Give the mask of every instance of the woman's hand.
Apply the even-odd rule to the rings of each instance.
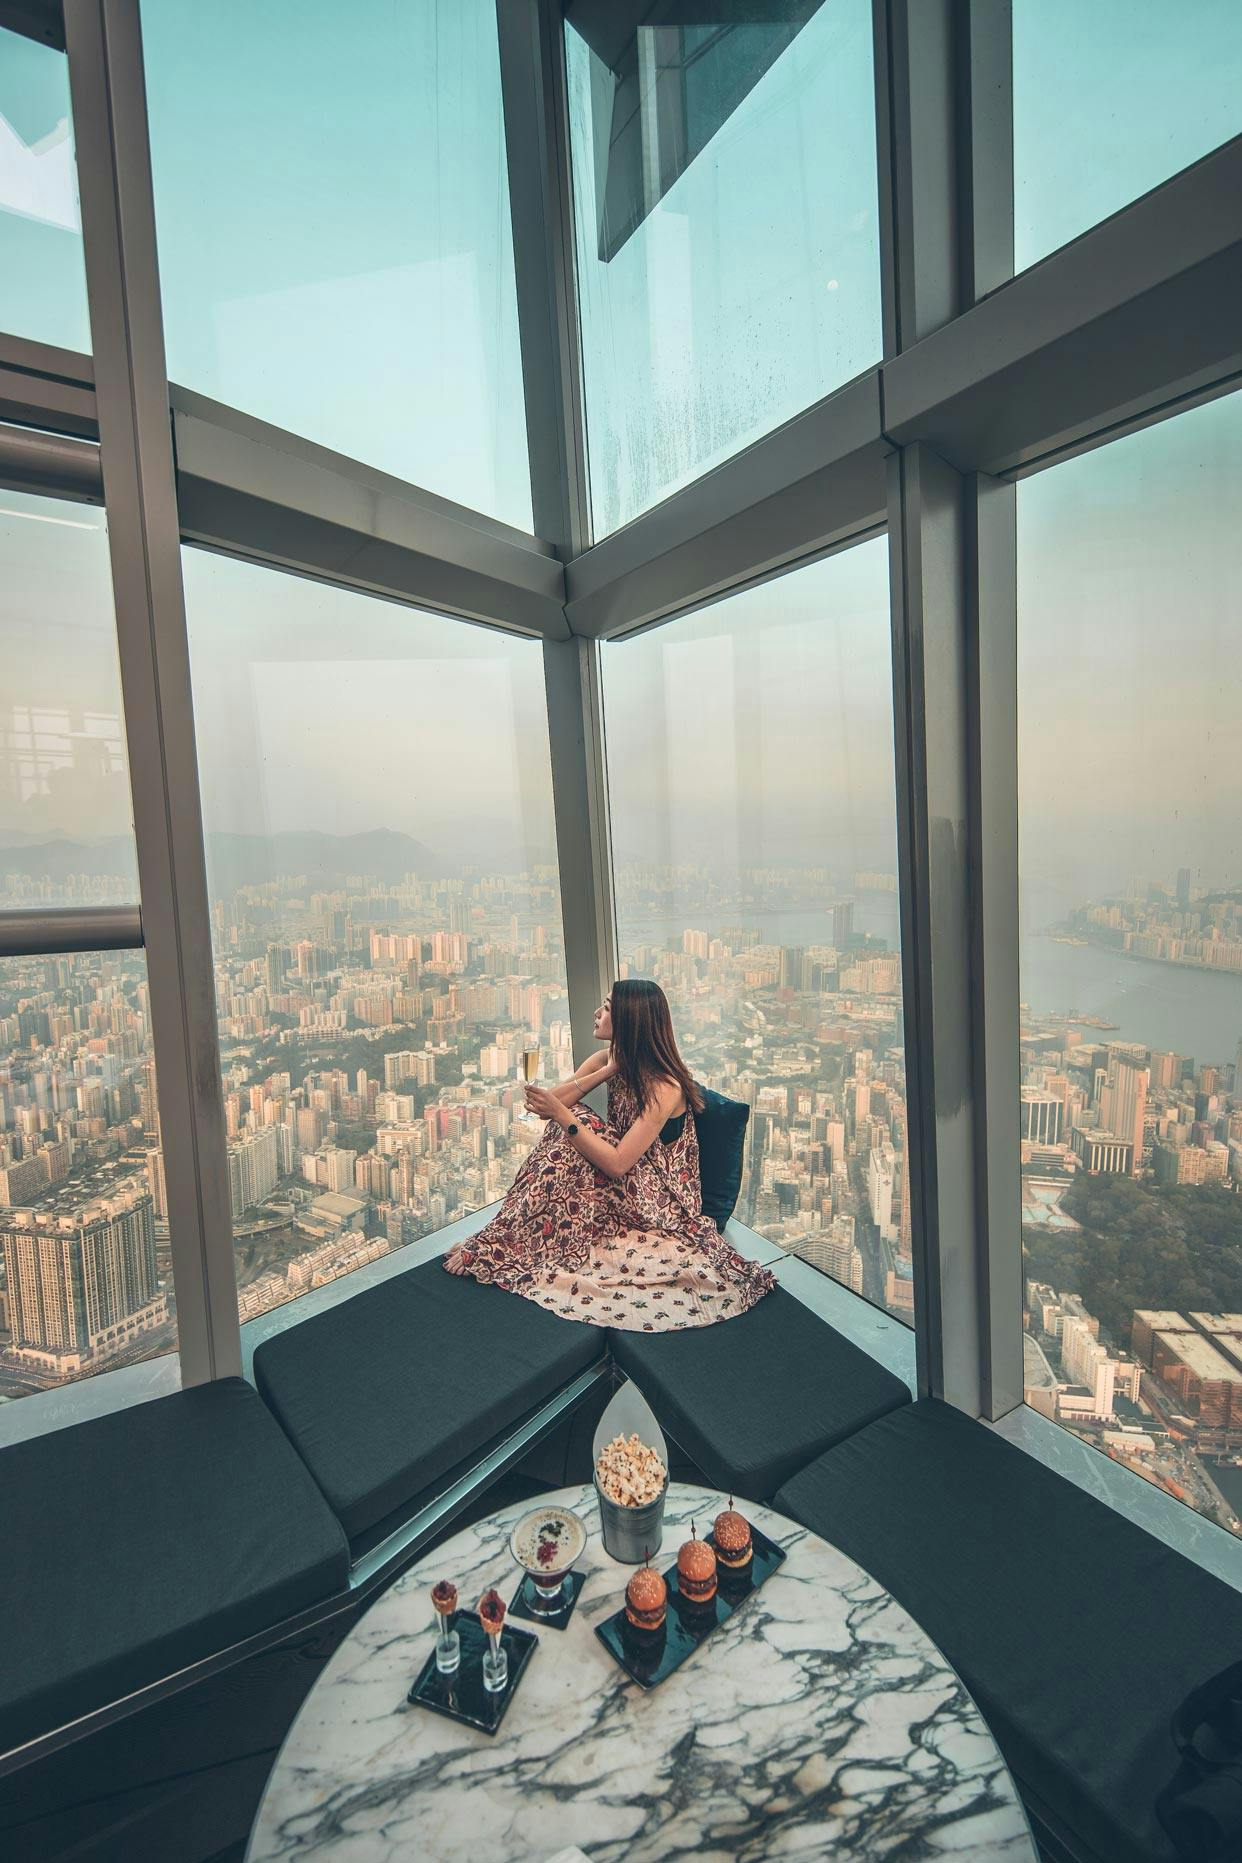
[[[564,1106],[554,1093],[545,1087],[528,1084],[525,1088],[525,1104],[529,1112],[542,1119],[556,1119],[565,1113]]]

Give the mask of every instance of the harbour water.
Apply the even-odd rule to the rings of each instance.
[[[1020,959],[1020,996],[1034,1014],[1087,1014],[1117,1026],[1107,1031],[1083,1030],[1084,1036],[1130,1041],[1192,1057],[1199,1063],[1232,1063],[1242,1036],[1242,976],[1130,958],[1093,945],[1070,945],[1024,926]],[[621,950],[674,937],[690,927],[718,936],[741,924],[760,931],[765,942],[788,946],[832,942],[830,909],[805,906],[765,909],[742,905],[697,912],[693,906],[674,908],[670,915],[628,914],[621,902]],[[883,938],[896,950],[899,943],[897,896],[888,892],[855,895],[854,930]]]

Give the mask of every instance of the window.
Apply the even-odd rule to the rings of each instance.
[[[176,1343],[168,1237],[167,1210],[144,955],[139,951],[7,958],[0,963],[0,1403],[173,1351]]]
[[[361,0],[346,12],[287,0],[147,1],[143,21],[168,367],[173,380],[529,531],[531,516],[494,0]]]
[[[138,898],[135,849],[104,513],[93,507],[0,490],[0,631],[4,660],[0,727],[0,908],[41,908],[82,904],[133,904]]]
[[[175,1349],[167,1216],[145,958],[137,951],[6,957],[0,967],[0,1400],[27,1395]],[[137,903],[138,889],[106,534],[102,511],[5,491],[0,494],[0,646],[3,650],[4,689],[0,720],[0,910],[31,912],[72,906]]]
[[[1190,7],[1149,0],[1013,0],[1013,121],[1015,204],[1015,266],[1020,272],[1242,132],[1242,97],[1237,76],[1242,66],[1242,11],[1233,0],[1198,0]]]
[[[1242,618],[1242,395],[1211,403],[1026,480],[1018,487],[1022,1072],[1022,1176],[1027,1402],[1236,1533],[1242,1506],[1242,1240],[1242,720],[1233,677]]]
[[[744,24],[671,26],[635,23],[638,9],[575,5],[566,31],[579,296],[593,521],[597,535],[611,531],[876,362],[882,349],[871,11],[865,0],[805,0]]]
[[[0,29],[0,332],[86,353],[91,348],[67,69],[65,56],[18,33]]]
[[[653,976],[668,992],[680,1046],[698,1080],[752,1106],[738,1219],[906,1320],[912,1320],[911,1207],[907,1180],[887,558],[881,539],[737,594],[702,612],[604,649],[604,685],[620,957],[625,975]]]
[[[521,1054],[532,1036],[541,1044],[544,1079],[572,1072],[540,644],[190,550],[184,557],[212,913],[241,1313],[245,1320],[498,1199],[544,1128],[522,1111]]]

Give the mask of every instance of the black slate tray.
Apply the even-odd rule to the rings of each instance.
[[[645,1690],[655,1687],[692,1655],[716,1628],[723,1623],[760,1588],[786,1558],[786,1552],[757,1528],[752,1527],[753,1559],[746,1571],[737,1574],[718,1564],[716,1597],[703,1606],[682,1597],[675,1563],[663,1574],[668,1590],[668,1607],[665,1625],[655,1633],[638,1630],[627,1621],[624,1607],[595,1628],[595,1633],[621,1667]]]
[[[492,1735],[497,1731],[532,1654],[540,1639],[505,1622],[501,1635],[501,1645],[508,1655],[508,1681],[504,1690],[493,1693],[484,1688],[481,1662],[489,1641],[476,1612],[457,1611],[451,1626],[458,1631],[461,1642],[460,1666],[452,1676],[442,1675],[436,1668],[434,1646],[406,1700]]]
[[[572,1570],[565,1576],[562,1601],[560,1610],[550,1611],[536,1608],[532,1602],[535,1589],[533,1579],[523,1576],[509,1606],[509,1615],[554,1629],[562,1630],[567,1627],[586,1577],[581,1571]]]

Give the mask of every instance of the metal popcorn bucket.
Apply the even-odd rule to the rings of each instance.
[[[667,1470],[663,1489],[654,1501],[638,1508],[616,1504],[601,1489],[596,1477],[595,1486],[600,1513],[602,1543],[607,1554],[621,1564],[641,1565],[647,1557],[654,1559],[661,1546],[665,1502],[668,1486],[668,1448],[658,1422],[637,1387],[629,1380],[621,1385],[602,1414],[592,1443],[593,1468],[605,1447],[616,1437],[636,1433],[642,1443],[655,1451]]]

